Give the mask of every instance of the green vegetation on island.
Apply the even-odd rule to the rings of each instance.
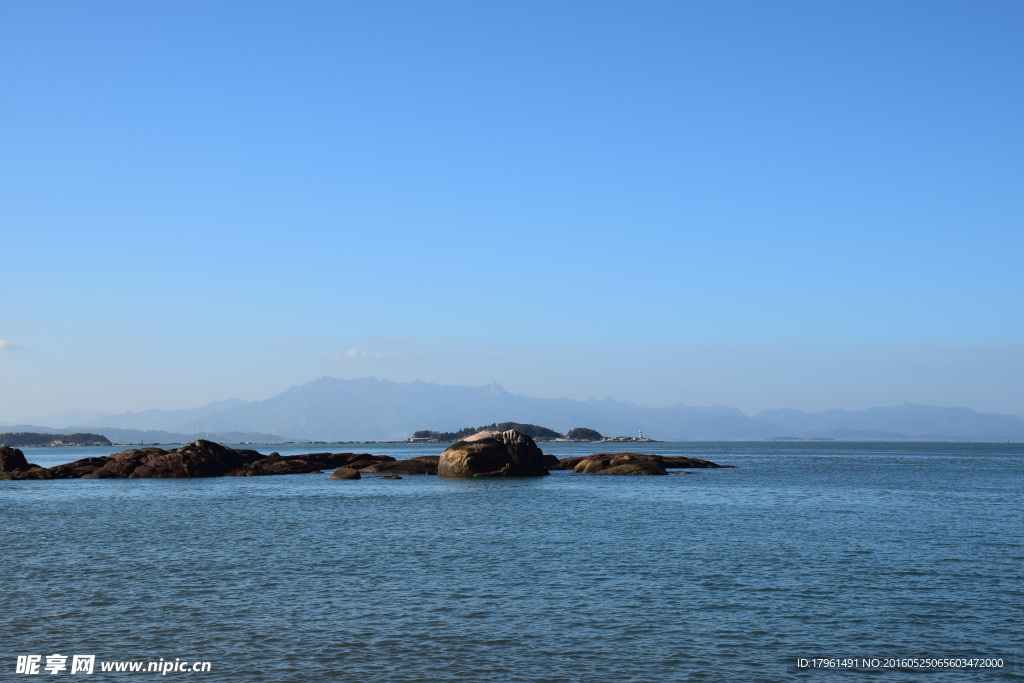
[[[111,446],[111,442],[105,437],[99,434],[87,433],[61,434],[28,432],[13,432],[9,433],[0,433],[0,446],[24,447],[43,446]]]
[[[500,432],[514,430],[535,440],[547,440],[561,438],[562,434],[556,431],[536,425],[511,422],[504,422],[476,427],[466,427],[455,432],[438,432],[430,430],[423,430],[414,432],[413,439],[427,439],[442,442],[455,442],[482,431],[496,431]]]
[[[554,430],[536,425],[513,422],[503,422],[475,427],[466,427],[454,432],[441,432],[430,430],[422,430],[414,432],[413,439],[418,441],[455,442],[482,431],[495,431],[500,432],[513,430],[530,437],[536,441],[565,440],[571,441],[592,442],[601,441],[607,438],[594,429],[579,427],[572,429],[564,435]]]
[[[587,428],[578,427],[570,430],[565,436],[566,439],[580,441],[601,441],[604,437],[598,431]]]

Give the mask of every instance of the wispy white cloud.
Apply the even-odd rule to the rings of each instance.
[[[21,345],[11,341],[4,339],[0,339],[0,351],[18,351],[25,350],[25,347]]]
[[[333,357],[336,361],[370,360],[385,360],[389,357],[379,352],[369,352],[355,348],[348,350],[341,354],[337,354]]]

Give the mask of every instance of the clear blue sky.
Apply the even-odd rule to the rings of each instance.
[[[494,382],[533,396],[604,397],[655,405],[719,403],[743,408],[859,408],[910,401],[1024,415],[1024,267],[1024,3],[1018,2],[205,2],[7,2],[0,4],[0,219],[4,265],[0,293],[0,423],[75,408],[98,410],[193,407],[229,396],[255,400],[323,375],[477,385]]]

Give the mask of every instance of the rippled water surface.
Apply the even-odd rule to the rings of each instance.
[[[719,443],[632,444],[631,450],[706,458],[735,468],[664,477],[608,477],[561,472],[535,479],[458,481],[421,476],[336,482],[323,474],[189,480],[76,480],[0,483],[2,603],[0,610],[0,680],[32,678],[13,675],[17,654],[84,653],[102,660],[209,659],[214,670],[205,674],[167,674],[166,680],[299,681],[585,681],[764,680],[829,677],[821,672],[788,673],[784,659],[797,656],[889,657],[1020,656],[1022,638],[1024,539],[1020,503],[1024,486],[1024,444]],[[265,452],[353,451],[409,457],[440,452],[437,445],[267,446]],[[24,449],[29,460],[47,466],[112,450],[88,448]],[[1010,670],[946,673],[930,680],[1017,680],[1021,674]],[[558,457],[596,452],[593,445],[541,444]],[[97,674],[86,680],[152,678],[143,674]],[[896,672],[886,680],[921,678]]]

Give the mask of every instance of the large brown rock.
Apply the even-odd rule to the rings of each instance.
[[[442,477],[540,476],[548,475],[547,466],[552,459],[543,453],[530,437],[514,430],[502,432],[480,432],[452,445],[440,456],[437,473]]]
[[[329,479],[350,480],[356,480],[361,479],[361,475],[359,471],[348,467],[344,467],[336,470],[330,475]]]
[[[634,462],[627,462],[605,468],[596,472],[596,474],[605,475],[668,475],[667,471],[652,461],[636,461]]]

